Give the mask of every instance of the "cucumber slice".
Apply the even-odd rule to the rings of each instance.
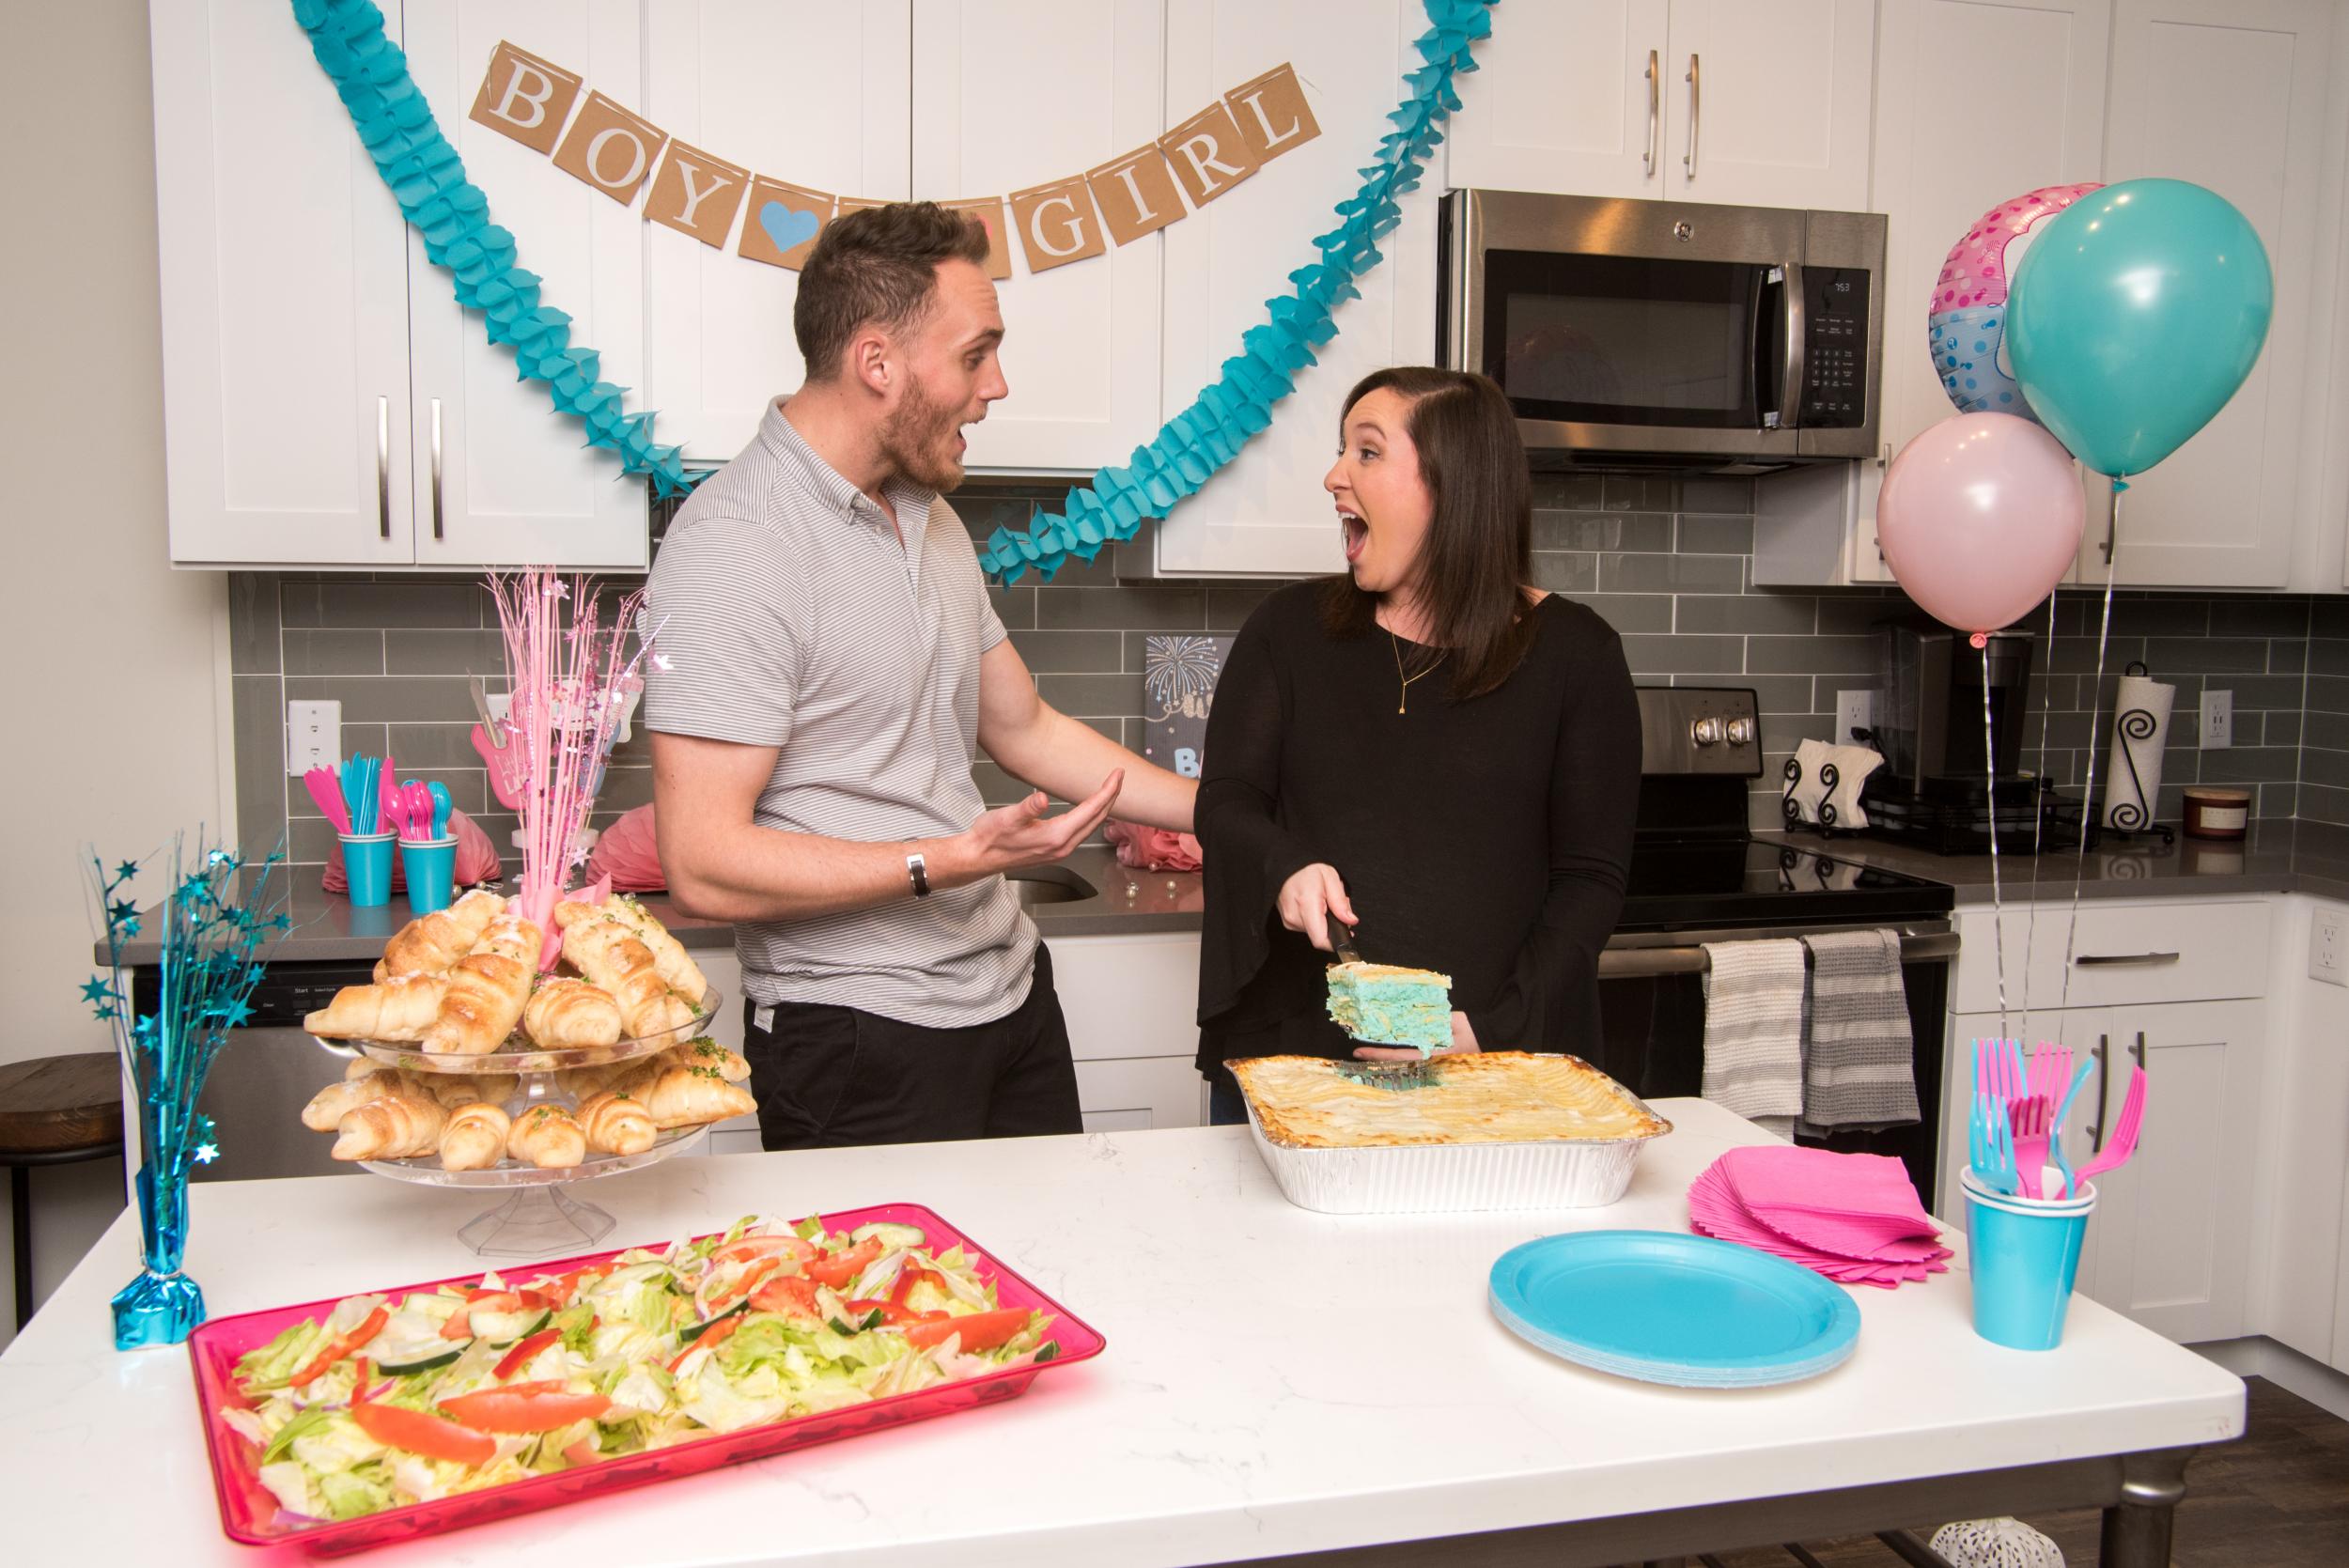
[[[927,1244],[925,1233],[917,1227],[894,1222],[875,1222],[861,1226],[850,1233],[850,1244],[858,1244],[869,1238],[879,1237],[885,1249],[919,1248]]]
[[[514,1343],[543,1327],[551,1321],[552,1313],[544,1308],[527,1308],[515,1312],[505,1312],[475,1310],[468,1317],[476,1338],[493,1345],[505,1345]]]
[[[452,1363],[472,1343],[470,1339],[451,1340],[443,1336],[438,1320],[403,1314],[394,1317],[364,1351],[382,1373],[392,1375],[405,1375]]]
[[[750,1304],[749,1296],[745,1296],[709,1318],[679,1330],[678,1343],[682,1346],[690,1346],[712,1324],[746,1312]]]

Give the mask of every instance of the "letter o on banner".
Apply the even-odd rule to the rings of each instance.
[[[654,158],[668,141],[667,133],[598,91],[591,91],[552,157],[557,166],[625,206],[632,203],[653,165]]]

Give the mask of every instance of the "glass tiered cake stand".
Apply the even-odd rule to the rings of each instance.
[[[485,1170],[445,1170],[437,1153],[406,1158],[361,1160],[363,1168],[381,1176],[424,1186],[497,1191],[507,1196],[458,1229],[458,1237],[479,1256],[530,1258],[576,1251],[599,1240],[614,1228],[614,1218],[598,1204],[567,1195],[566,1187],[653,1165],[686,1152],[705,1139],[706,1125],[661,1131],[648,1148],[628,1156],[590,1153],[575,1167],[542,1168],[508,1157]],[[519,1075],[521,1084],[502,1104],[516,1124],[541,1102],[572,1108],[586,1095],[570,1093],[558,1076],[574,1069],[610,1066],[654,1055],[703,1035],[722,999],[714,987],[705,992],[694,1018],[671,1031],[621,1040],[611,1046],[549,1050],[526,1044],[518,1032],[506,1049],[474,1055],[426,1051],[412,1044],[352,1040],[337,1041],[382,1066],[420,1075]]]

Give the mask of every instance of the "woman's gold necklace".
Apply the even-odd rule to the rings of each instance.
[[[1390,629],[1391,644],[1393,649],[1398,675],[1401,681],[1397,711],[1399,716],[1407,712],[1408,689],[1410,684],[1431,673],[1442,660],[1442,653],[1424,669],[1415,674],[1405,674],[1398,636]]]

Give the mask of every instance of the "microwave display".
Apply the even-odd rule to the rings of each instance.
[[[1800,424],[1813,427],[1857,427],[1865,423],[1867,412],[1865,389],[1870,275],[1865,269],[1812,268],[1804,271],[1806,359],[1801,399]]]
[[[1484,360],[1522,417],[1606,425],[1754,428],[1774,411],[1779,387],[1769,368],[1782,358],[1782,284],[1770,281],[1768,270],[1743,263],[1492,250],[1485,257],[1487,300]]]

